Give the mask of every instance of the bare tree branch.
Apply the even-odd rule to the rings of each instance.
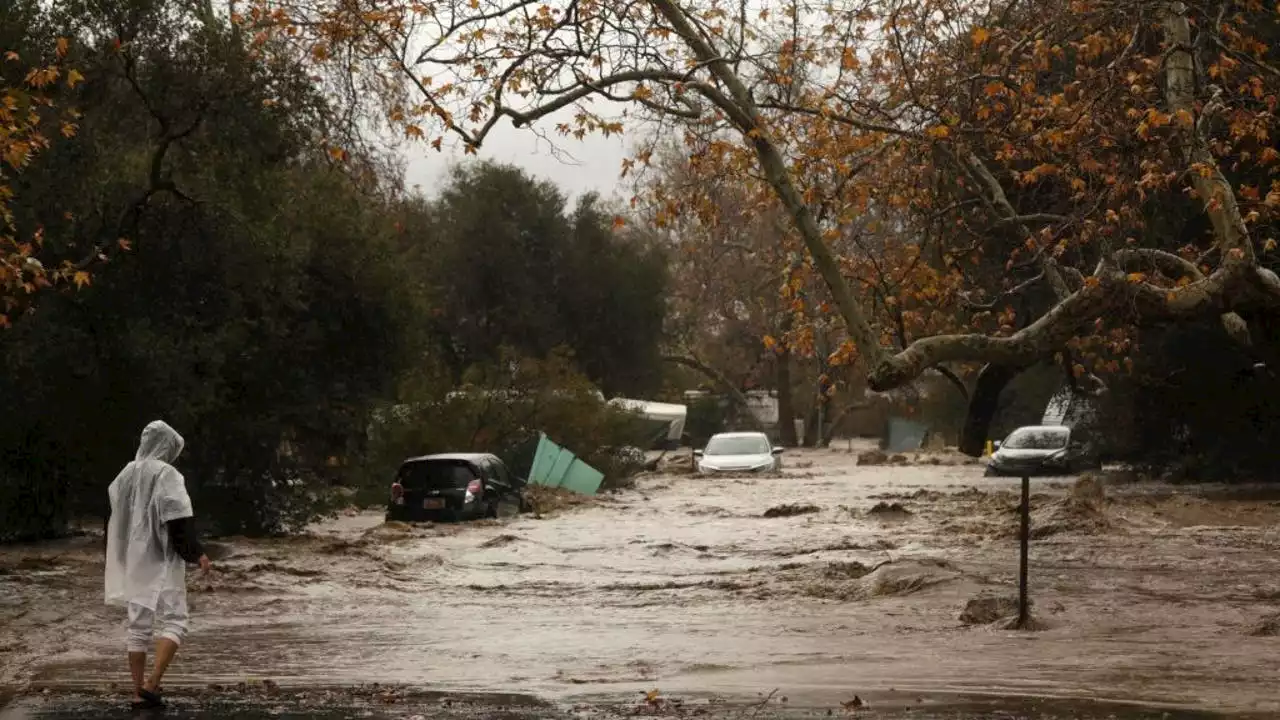
[[[679,355],[670,354],[661,356],[664,362],[681,365],[697,371],[712,380],[729,394],[735,403],[742,409],[750,424],[756,429],[762,429],[758,419],[751,412],[746,412],[750,404],[749,400],[746,395],[721,372],[692,355]]]

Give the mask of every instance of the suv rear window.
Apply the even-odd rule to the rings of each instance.
[[[398,481],[408,490],[463,488],[479,476],[471,464],[462,460],[430,460],[403,464],[398,472]]]

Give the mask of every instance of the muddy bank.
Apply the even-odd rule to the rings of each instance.
[[[640,479],[634,490],[519,518],[459,525],[385,524],[377,514],[346,516],[303,537],[272,540],[226,539],[213,577],[191,576],[193,633],[168,681],[175,688],[235,686],[256,678],[302,688],[378,682],[453,691],[509,691],[572,703],[585,689],[619,698],[656,688],[676,695],[748,698],[765,688],[839,712],[846,692],[977,693],[1130,698],[1218,709],[1280,713],[1280,691],[1273,682],[1276,638],[1260,631],[1280,610],[1280,506],[1276,497],[1199,492],[1146,483],[1107,484],[1100,495],[1065,478],[1034,479],[1031,596],[1048,629],[1030,634],[1000,629],[1008,605],[969,608],[977,597],[1005,598],[1016,592],[1018,480],[982,477],[981,466],[923,464],[858,467],[851,453],[820,451],[786,456],[808,466],[773,477],[652,476]],[[0,685],[95,686],[124,681],[119,613],[101,606],[101,545],[86,539],[0,550]]]

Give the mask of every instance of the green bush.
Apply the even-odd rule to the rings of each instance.
[[[616,449],[640,442],[644,427],[634,415],[608,405],[592,383],[576,370],[568,353],[559,350],[546,359],[518,358],[509,350],[498,363],[470,369],[465,383],[455,389],[426,393],[407,403],[379,410],[369,430],[369,458],[359,498],[374,505],[385,501],[386,490],[399,464],[408,457],[447,452],[488,452],[501,457],[515,475],[527,477],[540,434],[545,433],[554,441],[605,474],[605,488],[620,486],[640,468]]]
[[[732,409],[727,401],[715,395],[708,395],[696,399],[688,404],[685,428],[689,443],[694,447],[703,447],[714,434],[727,431]]]

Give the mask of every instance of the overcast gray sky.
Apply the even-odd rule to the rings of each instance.
[[[583,141],[560,137],[554,133],[554,123],[560,119],[554,118],[538,125],[554,142],[555,153],[552,143],[527,128],[513,128],[509,121],[500,122],[484,141],[478,157],[517,165],[536,177],[550,180],[560,187],[565,194],[572,198],[594,190],[605,198],[630,199],[630,192],[619,179],[622,160],[629,155],[627,151],[641,138],[626,135],[607,138],[597,135],[588,135]],[[449,147],[447,141],[442,152],[433,151],[424,141],[405,146],[407,169],[406,177],[408,186],[417,185],[424,194],[433,195],[447,178],[452,165],[471,158],[464,156],[459,146]]]

